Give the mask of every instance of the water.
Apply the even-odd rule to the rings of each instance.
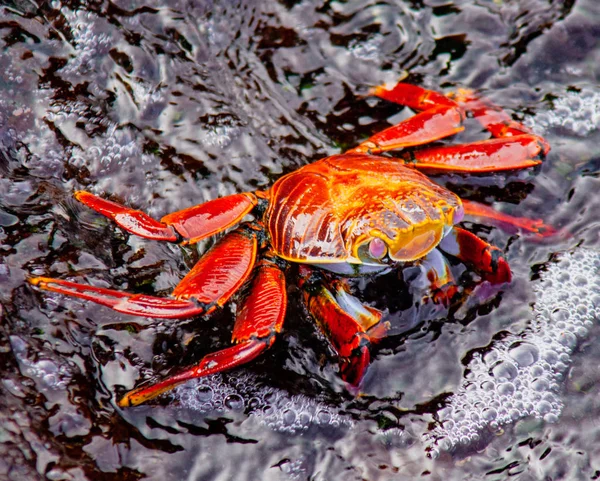
[[[5,2],[0,8],[0,224],[0,479],[186,479],[191,480],[388,479],[594,479],[600,473],[597,424],[600,419],[598,325],[599,187],[598,130],[600,9],[593,0],[574,1],[342,2],[147,2],[129,0],[112,2]],[[233,315],[226,310],[210,319],[160,323],[123,315],[77,300],[35,291],[25,281],[31,275],[66,277],[132,291],[166,295],[200,255],[197,250],[130,237],[72,199],[73,190],[85,189],[144,210],[155,217],[222,195],[267,187],[281,174],[351,146],[403,115],[395,106],[363,96],[369,87],[407,75],[412,82],[436,89],[468,86],[479,90],[550,141],[553,149],[542,166],[531,172],[470,177],[451,175],[436,178],[464,197],[489,203],[506,212],[543,220],[572,234],[540,242],[533,237],[476,224],[472,230],[506,251],[516,279],[491,302],[468,301],[456,309],[411,305],[401,281],[411,274],[392,274],[354,285],[362,297],[390,314],[393,335],[381,343],[358,398],[349,397],[338,378],[336,359],[307,316],[292,284],[285,330],[269,352],[247,367],[184,385],[150,406],[121,410],[114,405],[116,396],[136,383],[228,344]],[[462,141],[479,135],[475,122]]]

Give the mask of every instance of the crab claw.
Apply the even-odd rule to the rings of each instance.
[[[322,285],[311,289],[304,289],[305,299],[310,312],[317,322],[321,329],[331,342],[332,346],[339,356],[340,375],[348,385],[350,391],[355,391],[359,386],[371,361],[370,346],[385,336],[389,327],[388,322],[381,322],[382,313],[376,309],[364,305],[356,298],[347,292],[345,284],[340,281],[333,284],[334,294],[327,288]]]
[[[343,358],[340,361],[340,374],[343,380],[352,388],[358,388],[371,361],[369,345],[369,341],[366,338],[364,344],[356,348],[349,357]]]
[[[493,284],[511,283],[512,274],[508,263],[501,250],[496,247],[489,244],[474,234],[461,228],[455,226],[445,238],[440,242],[439,247],[445,252],[456,257],[462,261],[473,266],[486,280]]]

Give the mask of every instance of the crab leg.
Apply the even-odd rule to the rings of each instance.
[[[544,139],[534,134],[525,126],[512,120],[507,113],[487,101],[477,98],[470,90],[461,90],[449,97],[414,85],[399,83],[391,89],[380,86],[372,90],[373,95],[411,108],[422,112],[373,136],[348,153],[366,153],[375,154],[389,150],[424,144],[453,134],[463,130],[462,123],[467,109],[491,134],[495,139],[460,145],[430,148],[408,153],[406,161],[416,168],[427,170],[465,172],[486,172],[526,168],[539,164],[539,160],[533,159],[540,154],[547,154],[550,148]]]
[[[500,249],[489,244],[477,236],[461,228],[454,226],[450,232],[443,238],[438,247],[445,252],[456,257],[465,263],[473,265],[477,271],[481,273],[485,279],[494,284],[498,284],[506,282],[510,282],[512,277],[509,265]]]
[[[375,154],[391,150],[425,144],[463,131],[464,110],[454,101],[441,94],[411,84],[399,83],[394,88],[389,90],[381,86],[373,89],[372,94],[398,104],[404,105],[421,112],[396,125],[377,133],[355,148],[348,151],[348,153],[364,153]]]
[[[407,152],[404,156],[405,162],[409,166],[425,171],[432,170],[438,172],[442,171],[480,173],[527,168],[538,165],[542,162],[534,158],[544,150],[539,137],[524,135],[515,137],[497,138],[466,144],[427,148],[416,151]]]
[[[232,340],[236,345],[205,356],[195,365],[152,385],[140,387],[127,393],[118,403],[121,407],[138,405],[159,395],[191,379],[202,377],[229,369],[249,362],[271,346],[275,339],[275,335],[281,331],[285,315],[286,303],[286,295],[284,273],[274,260],[264,259],[257,265],[256,272],[250,292],[239,309],[233,332]]]
[[[247,279],[254,265],[257,251],[257,233],[253,230],[240,228],[226,235],[205,254],[175,288],[172,294],[173,298],[164,298],[146,295],[129,293],[56,279],[41,277],[30,279],[31,283],[43,289],[85,299],[111,308],[116,311],[127,314],[158,318],[183,318],[213,311],[218,306],[222,306]]]
[[[472,114],[495,139],[487,140],[461,145],[428,148],[415,152],[409,153],[409,160],[415,168],[426,170],[465,172],[490,172],[525,168],[541,164],[540,160],[534,158],[541,154],[545,155],[549,152],[550,147],[546,140],[536,135],[529,129],[522,124],[512,120],[506,112],[488,101],[478,98],[471,90],[462,89],[450,96],[466,110]]]
[[[470,89],[460,89],[455,93],[450,96],[455,100],[473,115],[493,137],[500,138],[523,136],[534,138],[540,143],[541,151],[545,155],[549,152],[550,147],[546,140],[541,137],[536,135],[528,128],[522,124],[513,120],[504,110],[487,100],[479,98]]]
[[[85,191],[78,191],[74,194],[76,199],[98,212],[112,219],[120,226],[129,232],[148,239],[168,241],[177,241],[180,235],[184,238],[183,244],[193,243],[222,231],[240,222],[243,217],[251,211],[258,201],[254,193],[241,193],[215,199],[202,204],[166,215],[159,222],[143,212],[126,207],[111,201],[106,200]]]
[[[304,290],[305,299],[310,312],[322,330],[330,340],[333,347],[340,357],[340,370],[342,379],[352,386],[358,386],[362,379],[370,362],[370,348],[371,343],[385,336],[387,329],[387,323],[380,323],[382,314],[377,310],[364,305],[347,291],[342,282],[334,283],[335,295],[321,284],[317,289]]]
[[[465,214],[494,224],[511,233],[518,229],[531,233],[543,238],[552,236],[557,234],[558,232],[555,228],[545,223],[539,219],[531,219],[513,216],[498,211],[488,206],[472,201],[462,199],[463,206]]]

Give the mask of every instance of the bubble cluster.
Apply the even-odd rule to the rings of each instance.
[[[45,356],[39,351],[36,356],[32,355],[32,346],[27,343],[22,337],[15,335],[10,336],[11,349],[19,363],[22,373],[28,377],[35,380],[41,390],[60,391],[64,390],[69,384],[72,377],[71,368],[65,363],[59,363],[54,359]]]
[[[69,122],[72,123],[83,122],[86,128],[100,126],[107,129],[112,123],[104,114],[100,105],[93,105],[77,100],[77,101],[55,102],[47,109],[46,120],[58,127],[62,127]]]
[[[567,129],[576,135],[583,137],[596,130],[600,124],[600,94],[596,90],[586,88],[579,91],[568,91],[563,96],[558,98],[553,101],[553,108],[546,111],[537,113],[534,118],[530,118],[526,122],[534,131],[542,133],[556,127],[562,127]]]
[[[343,416],[333,407],[314,398],[302,395],[291,395],[285,391],[262,384],[256,376],[243,371],[224,374],[217,374],[188,383],[177,388],[174,393],[183,407],[204,413],[244,412],[252,415],[262,423],[275,431],[293,433],[304,431],[315,425],[324,425],[331,427],[349,426],[353,422],[348,418]]]
[[[521,334],[511,334],[499,341],[495,341],[482,353],[475,353],[470,361],[462,384],[445,408],[438,413],[440,424],[432,433],[430,441],[434,449],[450,449],[460,444],[469,444],[477,441],[484,430],[493,431],[506,424],[528,416],[540,418],[547,422],[556,422],[562,408],[560,392],[564,374],[571,362],[571,355],[578,342],[587,335],[595,320],[600,317],[600,253],[590,250],[581,249],[572,253],[563,254],[558,262],[551,264],[534,288],[537,299],[533,311],[533,319],[527,329]]]
[[[361,41],[354,39],[350,41],[348,48],[351,54],[356,58],[360,60],[374,60],[379,61],[382,56],[382,47],[385,41],[385,37],[382,35],[376,34],[371,36],[366,40],[361,42]]]
[[[127,163],[145,163],[143,158],[141,149],[137,140],[130,130],[124,129],[119,129],[115,126],[112,126],[106,135],[98,139],[84,151],[74,153],[70,161],[74,167],[78,167],[85,166],[89,169],[95,166],[103,173],[107,173],[113,170],[117,170],[121,168]]]
[[[63,73],[72,74],[82,74],[90,72],[98,72],[97,64],[105,59],[113,44],[114,43],[108,33],[97,33],[96,23],[100,21],[98,16],[92,12],[80,11],[72,11],[66,7],[62,7],[60,10],[71,26],[71,32],[74,42],[74,56],[63,69]],[[56,1],[54,7],[58,7]]]

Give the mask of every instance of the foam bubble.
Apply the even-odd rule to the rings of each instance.
[[[65,362],[60,363],[43,352],[35,349],[25,340],[21,336],[13,335],[9,337],[12,351],[20,365],[21,370],[23,374],[35,380],[39,387],[40,391],[62,391],[70,384],[72,377],[72,371],[70,366]]]
[[[533,286],[537,299],[533,309],[533,319],[525,332],[511,335],[493,343],[485,354],[476,353],[467,368],[469,373],[446,407],[438,413],[440,421],[439,426],[429,435],[428,444],[434,453],[441,449],[452,449],[458,445],[474,441],[483,430],[493,430],[527,416],[533,416],[548,422],[557,422],[563,406],[560,391],[564,374],[571,362],[571,354],[579,341],[586,336],[594,320],[600,317],[600,299],[595,294],[600,288],[600,253],[590,250],[581,249],[571,253],[563,254],[558,262],[551,264],[546,272],[542,274],[542,280]]]
[[[591,132],[596,130],[600,124],[600,93],[593,89],[583,88],[580,92],[570,91],[566,92],[563,96],[558,98],[553,101],[553,108],[546,111],[537,113],[534,118],[526,119],[526,124],[535,131],[540,133],[547,132],[550,128],[561,127],[567,129],[578,136],[585,137]]]
[[[341,415],[336,408],[314,398],[303,395],[291,395],[286,391],[264,385],[258,377],[243,371],[235,371],[224,374],[217,374],[189,382],[177,388],[174,392],[182,407],[205,413],[245,412],[252,415],[263,424],[276,431],[291,433],[302,432],[315,425],[334,427],[349,426],[353,424],[352,420]]]
[[[105,21],[92,12],[82,11],[73,11],[66,7],[61,7],[61,12],[70,24],[71,32],[74,42],[74,57],[63,69],[63,73],[71,73],[78,74],[92,72],[98,73],[100,70],[95,67],[107,56],[112,44],[111,38],[108,33],[98,33],[99,28],[97,24]]]

